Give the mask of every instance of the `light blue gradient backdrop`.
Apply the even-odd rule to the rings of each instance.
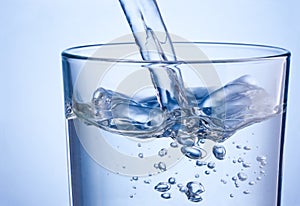
[[[127,34],[129,30],[117,0],[43,0],[12,0],[1,2],[0,13],[0,43],[1,47],[0,92],[1,97],[0,110],[0,206],[64,206],[68,205],[66,157],[62,89],[62,80],[60,52],[70,46],[103,42],[107,42],[122,35]],[[266,44],[288,48],[292,53],[292,57],[288,113],[288,123],[286,140],[283,197],[284,206],[296,206],[300,205],[299,193],[300,175],[299,147],[300,143],[299,121],[297,117],[300,113],[299,107],[300,103],[299,91],[300,69],[300,3],[296,0],[229,0],[225,1],[207,0],[202,1],[194,0],[158,0],[159,4],[167,26],[170,32],[190,40],[238,42]]]

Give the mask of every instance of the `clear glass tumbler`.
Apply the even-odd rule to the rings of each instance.
[[[83,46],[67,49],[62,54],[66,127],[68,150],[70,194],[70,201],[72,206],[83,206],[166,205],[179,206],[199,204],[209,206],[221,205],[260,206],[280,206],[283,146],[285,127],[290,54],[287,50],[275,47],[256,45],[225,43],[173,42],[178,61],[142,61],[135,43],[127,42]],[[173,79],[166,75],[165,70],[175,68],[180,70],[187,98],[189,102],[189,108],[176,107],[171,111],[162,110],[156,96],[158,90],[154,87],[149,68],[160,67],[162,82],[172,86]]]

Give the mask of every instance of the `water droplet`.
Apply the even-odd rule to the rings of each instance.
[[[174,177],[170,177],[168,180],[169,183],[172,184],[176,184],[176,179]]]
[[[136,186],[131,187],[134,189],[136,189]]]
[[[159,162],[158,164],[158,168],[162,171],[166,171],[167,170],[166,165],[164,162]]]
[[[210,173],[210,171],[206,170],[204,173],[207,175],[211,174]]]
[[[237,150],[238,149],[241,149],[243,147],[240,145],[236,145]]]
[[[233,176],[232,179],[233,181],[237,181],[237,177],[235,176]]]
[[[238,159],[238,163],[240,163],[244,162],[244,159],[240,157]]]
[[[141,147],[141,143],[138,143],[137,146],[140,147]]]
[[[154,188],[155,190],[161,192],[165,192],[169,190],[170,190],[171,187],[169,183],[163,182],[161,182],[157,184]]]
[[[184,146],[181,148],[181,152],[189,158],[192,159],[197,159],[201,158],[202,154],[201,149],[199,147],[193,146],[192,147],[188,146]]]
[[[209,162],[207,165],[208,168],[211,169],[215,168],[215,163],[213,162]]]
[[[163,193],[162,192],[161,197],[165,199],[170,199],[171,198],[171,194],[169,193]]]
[[[248,190],[243,191],[244,194],[250,194],[250,191]]]
[[[229,196],[232,198],[235,196],[231,193]]]
[[[247,168],[251,167],[251,164],[249,163],[243,162],[242,166],[245,168]]]
[[[197,160],[196,163],[197,166],[205,166],[207,163],[203,161],[199,160]]]
[[[139,158],[143,158],[143,156],[144,158],[143,153],[139,153],[138,156]]]
[[[167,149],[163,148],[158,152],[158,154],[161,158],[162,157],[166,155],[167,155]]]
[[[235,187],[238,188],[241,186],[236,182],[235,183]]]
[[[137,178],[139,177],[136,176],[132,177],[132,179],[133,180],[137,181],[139,179]]]
[[[132,198],[135,196],[131,195],[128,197]]]
[[[220,160],[223,160],[225,158],[226,152],[225,147],[221,145],[215,145],[213,148],[213,153],[216,158]]]
[[[155,163],[154,166],[154,168],[158,169],[158,163]]]
[[[187,195],[188,199],[189,200],[193,202],[198,202],[202,201],[202,197],[199,195],[202,194],[205,190],[203,186],[200,182],[189,182],[188,184],[187,182],[186,188],[187,186],[187,191],[184,193]]]
[[[259,176],[255,179],[258,181],[262,180],[261,179],[261,177]]]
[[[177,142],[171,142],[170,145],[172,148],[177,148],[178,146]]]
[[[235,163],[238,161],[234,160],[231,162]]]
[[[227,181],[223,179],[221,179],[221,181],[223,184],[227,184]]]
[[[251,147],[249,146],[244,146],[244,150],[251,150]]]
[[[266,171],[262,170],[261,169],[260,174],[264,175],[266,173],[264,172]]]
[[[239,179],[239,180],[243,181],[247,180],[248,177],[247,174],[243,173],[244,172],[239,172],[237,175]]]

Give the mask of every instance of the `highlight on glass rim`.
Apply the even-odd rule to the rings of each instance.
[[[282,159],[286,111],[290,52],[281,48],[269,46],[235,43],[191,42],[168,32],[155,0],[118,0],[132,33],[105,44],[81,46],[67,49],[62,53],[65,107],[68,147],[70,201],[72,206],[164,205],[180,206],[189,205],[213,205],[271,206],[280,205],[281,191]]]

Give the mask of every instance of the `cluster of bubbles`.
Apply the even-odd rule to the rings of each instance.
[[[185,186],[182,184],[177,184],[177,186],[178,190],[186,195],[188,200],[189,200],[192,202],[198,202],[202,201],[201,193],[205,192],[204,186],[199,182],[193,181],[190,182],[188,182]],[[154,188],[156,191],[161,192],[161,197],[165,199],[169,199],[171,198],[171,194],[169,191],[171,188],[171,186],[176,184],[176,180],[174,177],[170,177],[168,180],[168,182],[159,182]]]
[[[172,195],[170,191],[172,186],[176,185],[179,192],[185,194],[188,200],[192,202],[199,202],[203,200],[201,195],[205,192],[205,189],[201,182],[195,181],[190,181],[185,184],[179,183],[177,184],[175,177],[171,177],[165,182],[160,182],[155,185],[153,189],[160,193],[161,198],[166,199],[171,199]],[[266,173],[263,169],[267,164],[267,158],[264,156],[257,156],[256,159],[259,165],[260,171],[258,175],[255,180],[249,180],[252,178],[249,178],[246,169],[251,168],[253,161],[252,163],[245,161],[243,157],[237,157],[232,160],[232,164],[240,164],[242,169],[230,178],[236,188],[240,188],[242,184],[252,186],[262,179],[262,176]],[[209,175],[212,171],[216,172],[216,162],[212,161],[204,161],[203,159],[205,150],[201,148],[194,145],[190,146],[181,145],[174,141],[170,143],[170,146],[174,148],[181,146],[180,151],[191,161],[195,161],[195,166],[204,168],[204,174]],[[212,147],[212,153],[217,161],[220,160],[224,160],[226,156],[226,151],[225,146],[217,144]],[[154,167],[161,172],[167,171],[166,164],[162,161],[154,164]],[[164,157],[169,154],[167,148],[162,148],[157,152],[157,156]],[[239,150],[243,149],[246,152],[252,149],[250,146],[246,146],[236,145],[235,148]],[[242,190],[242,194],[246,195],[251,194],[251,190],[247,189]],[[222,178],[220,183],[227,184],[228,182],[226,179]],[[146,184],[151,184],[151,179],[145,179],[144,182]],[[195,179],[200,177],[199,173],[194,174]],[[137,181],[139,177],[132,177],[132,181]],[[234,194],[230,192],[229,197],[233,199]],[[138,156],[143,159],[143,154],[139,152]],[[205,141],[199,142],[200,144],[204,144]],[[140,143],[137,147],[141,147]],[[134,197],[130,194],[130,198]],[[229,177],[229,174],[225,175]]]

